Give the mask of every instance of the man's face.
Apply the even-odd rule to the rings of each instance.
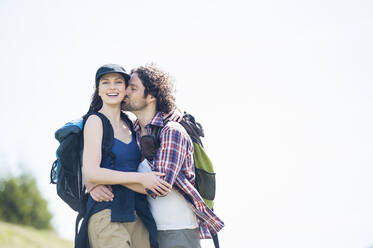
[[[138,73],[133,73],[129,81],[128,85],[126,89],[126,94],[124,98],[124,101],[123,110],[128,111],[132,111],[134,112],[143,110],[148,104],[148,102],[150,95],[146,97],[144,97],[144,92],[145,88],[137,74]]]

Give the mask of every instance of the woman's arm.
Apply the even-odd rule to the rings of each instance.
[[[122,184],[122,186],[124,186],[132,190],[133,191],[143,194],[147,194],[146,190],[141,184],[137,183],[130,183],[128,184]],[[167,191],[168,193],[168,190]]]
[[[84,132],[83,168],[83,172],[86,182],[97,184],[119,184],[123,185],[132,184],[141,184],[145,189],[149,189],[157,194],[167,194],[171,186],[159,177],[164,175],[163,173],[151,172],[147,173],[127,172],[121,172],[100,167],[101,159],[101,145],[103,133],[103,128],[101,120],[97,115],[91,115],[85,123]]]
[[[89,192],[91,196],[95,201],[100,202],[104,201],[108,202],[113,200],[114,196],[110,185],[103,185],[99,184],[101,185],[95,185]],[[121,185],[128,188],[136,192],[143,194],[147,194],[146,190],[141,184],[137,183],[132,183],[134,184],[129,184]],[[158,196],[164,196],[167,194],[158,194]],[[166,191],[169,192],[169,190]]]

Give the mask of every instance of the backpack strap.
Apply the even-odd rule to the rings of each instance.
[[[103,114],[97,111],[90,110],[83,118],[84,121],[83,126],[90,115],[96,115],[101,119],[103,126],[102,150],[102,160],[109,156],[111,157],[111,167],[114,167],[115,163],[115,155],[112,151],[111,152],[114,141],[114,132],[111,124],[109,119]],[[127,124],[133,134],[134,129],[132,121],[129,119],[128,115],[123,112],[121,112],[120,116],[123,121]]]
[[[152,131],[152,137],[153,135],[156,139],[157,143],[157,149],[159,148],[160,142],[160,134],[164,126],[163,127],[157,126],[153,126]]]
[[[114,167],[115,161],[115,154],[111,151],[114,141],[114,132],[111,124],[108,118],[103,114],[99,112],[93,111],[91,111],[86,114],[83,119],[84,119],[84,125],[89,116],[94,115],[96,115],[101,119],[103,126],[102,149],[102,160],[103,160],[108,156],[112,157],[111,158],[111,166]]]

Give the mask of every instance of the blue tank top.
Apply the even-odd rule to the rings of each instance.
[[[102,161],[101,167],[105,168],[110,169],[127,172],[136,172],[141,158],[141,153],[137,144],[136,139],[133,134],[131,141],[127,144],[122,141],[118,139],[114,138],[114,142],[112,147],[112,151],[115,155],[115,160],[114,167],[111,166],[111,156],[106,157],[104,161]]]
[[[94,213],[100,211],[104,209],[111,208],[111,222],[131,222],[136,220],[135,213],[134,214],[135,206],[135,192],[127,188],[120,185],[112,185],[113,195],[114,193],[114,198],[112,202],[95,202],[89,195],[88,205],[94,205],[93,210]],[[115,156],[114,166],[112,166],[111,161],[112,160],[110,156],[107,156],[102,162],[100,166],[104,168],[126,172],[136,172],[141,158],[141,153],[136,141],[135,135],[132,135],[131,141],[127,144],[115,138],[113,143],[112,150]]]

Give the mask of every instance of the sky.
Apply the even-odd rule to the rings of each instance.
[[[73,239],[76,214],[56,196],[54,185],[49,185],[49,174],[58,144],[53,133],[65,123],[82,115],[87,111],[94,86],[94,74],[101,65],[108,63],[119,63],[127,69],[153,61],[172,74],[176,81],[176,96],[178,105],[195,116],[205,129],[204,144],[217,172],[217,193],[214,212],[227,224],[219,235],[221,247],[290,248],[373,248],[373,130],[373,66],[373,1],[327,0],[301,1],[283,0],[239,1],[201,0],[197,1],[145,0],[132,1],[122,0],[41,1],[1,0],[0,5],[0,106],[2,106],[0,152],[0,174],[18,173],[23,170],[33,173],[54,217],[53,225],[63,238]],[[210,242],[203,242],[203,247],[213,247]]]

